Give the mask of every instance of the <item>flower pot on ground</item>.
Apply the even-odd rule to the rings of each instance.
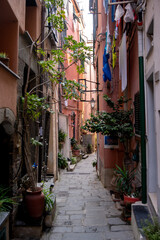
[[[61,150],[63,146],[63,145],[65,142],[67,135],[64,131],[60,129],[58,133],[58,137],[59,149]]]
[[[116,169],[115,168],[115,172],[117,175],[115,182],[116,180],[116,187],[118,192],[125,197],[126,200],[127,198],[129,202],[129,198],[132,203],[135,201],[140,200],[140,189],[136,188],[133,183],[134,182],[136,169],[126,169],[126,167],[120,168],[118,165]],[[135,198],[135,200],[132,199]]]
[[[77,150],[73,149],[72,152],[74,156],[79,156],[80,154],[80,150],[78,148]]]
[[[61,169],[66,169],[64,168],[68,167],[67,159],[60,153],[58,153],[58,168]]]
[[[140,199],[140,198],[137,197],[124,195],[124,203],[126,204],[130,204],[134,203],[141,200]]]
[[[37,218],[35,219],[42,217],[42,216],[44,212],[45,202],[45,198],[41,187],[37,187],[33,192],[32,189],[30,189],[26,190],[26,191],[24,199],[25,204],[28,215],[32,218]]]
[[[71,149],[75,148],[73,147],[77,145],[77,140],[75,138],[71,138],[70,140],[71,144]]]
[[[74,156],[79,156],[80,154],[80,145],[79,144],[75,144],[73,147],[73,148],[72,152]]]

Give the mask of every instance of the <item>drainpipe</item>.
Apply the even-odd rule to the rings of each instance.
[[[142,24],[143,26],[142,17],[142,10],[140,10],[140,11],[138,14],[138,19],[137,23],[138,27],[138,46],[139,64],[139,77],[140,95],[140,115],[141,133],[141,172],[142,190],[142,202],[144,205],[147,201],[147,193],[146,174],[146,137],[145,132],[146,134],[145,123],[145,100],[144,81],[144,68],[143,49],[143,29]]]
[[[38,182],[41,182],[42,169],[43,155],[43,150],[42,146],[39,146],[39,159],[38,176]],[[42,31],[41,37],[42,41],[44,40],[44,30],[45,14],[45,7],[44,0],[42,2],[41,22],[41,33]],[[43,142],[43,123],[42,114],[39,119],[39,129],[40,141]],[[43,84],[42,86],[43,80],[43,75],[41,75],[40,78],[40,85],[41,83],[39,97],[43,98]],[[43,41],[40,48],[44,49],[44,43]],[[41,54],[41,60],[44,60],[43,56]],[[40,72],[42,73],[42,68],[40,68]],[[43,145],[44,147],[44,144]]]

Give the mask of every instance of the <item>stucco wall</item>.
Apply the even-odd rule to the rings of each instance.
[[[18,22],[19,22],[20,29],[24,32],[25,30],[25,14],[26,0],[6,0],[4,1],[8,1],[8,2],[10,5],[16,17]]]
[[[16,117],[17,92],[17,79],[15,75],[14,75],[5,68],[4,66],[0,65],[0,108],[9,108],[15,115]]]
[[[145,62],[145,72],[146,104],[146,114],[147,118],[146,127],[146,132],[148,139],[146,146],[147,148],[147,173],[148,193],[152,193],[156,194],[153,200],[151,195],[151,200],[153,205],[158,212],[160,217],[160,174],[159,176],[160,168],[160,151],[159,146],[160,138],[160,134],[159,130],[160,126],[160,118],[159,114],[160,106],[160,68],[159,64],[160,60],[160,48],[159,41],[160,37],[159,20],[159,16],[160,2],[157,0],[154,1],[148,0],[145,11],[144,32],[144,51],[145,49],[144,56],[146,57]],[[147,37],[147,32],[152,20],[154,21],[153,36],[153,46],[151,51],[149,55],[147,55],[148,52],[146,51],[148,46]]]
[[[62,155],[66,158],[69,158],[70,156],[70,146],[69,133],[68,118],[68,116],[66,116],[63,114],[59,113],[59,129],[60,129],[67,134],[67,135],[64,145],[63,143],[63,147],[61,151]]]

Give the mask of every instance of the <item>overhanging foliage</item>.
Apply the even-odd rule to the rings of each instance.
[[[95,132],[98,133],[105,135],[117,137],[121,142],[125,142],[127,139],[131,139],[134,134],[133,130],[132,117],[133,111],[132,109],[126,110],[122,109],[125,102],[126,103],[131,99],[125,99],[121,96],[117,101],[117,103],[113,102],[106,94],[104,98],[110,108],[111,111],[103,112],[99,112],[95,115],[91,115],[91,118],[86,121],[84,126],[82,128],[93,133]]]

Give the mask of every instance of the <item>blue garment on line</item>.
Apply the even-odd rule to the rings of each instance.
[[[108,0],[103,0],[103,3],[105,10],[106,15],[108,12]]]
[[[106,49],[104,49],[103,60],[103,73],[104,71],[103,75],[103,79],[105,83],[107,80],[111,81],[111,73],[108,61],[109,59],[109,54],[106,54]]]
[[[115,13],[116,5],[112,5],[112,10],[111,11],[112,15],[111,13],[112,17],[112,22],[116,21],[114,20],[115,16]],[[112,0],[112,4],[114,2],[116,2],[116,0]]]

